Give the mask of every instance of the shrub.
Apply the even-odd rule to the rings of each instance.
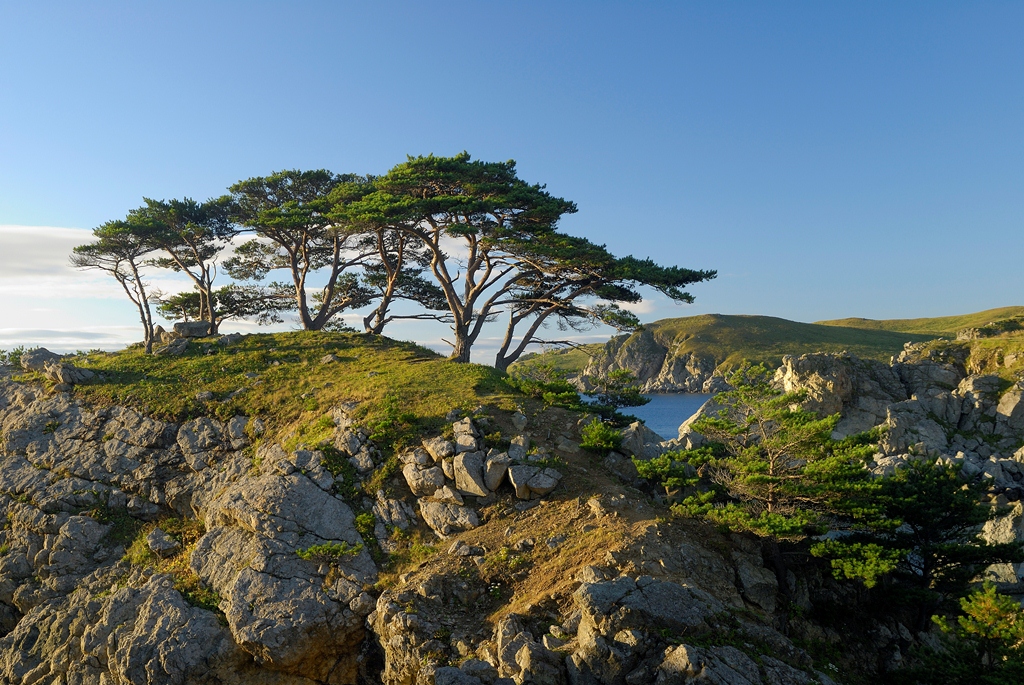
[[[363,548],[362,542],[351,547],[346,541],[339,543],[327,543],[311,546],[305,549],[296,550],[296,555],[305,560],[334,564],[339,562],[346,556],[358,554]]]
[[[581,430],[581,447],[587,450],[604,454],[618,448],[622,442],[621,432],[595,418]]]

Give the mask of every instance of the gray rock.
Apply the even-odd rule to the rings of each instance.
[[[647,460],[660,456],[664,450],[661,444],[664,440],[663,438],[640,422],[635,422],[622,431],[622,437],[621,450],[640,459]]]
[[[464,504],[463,498],[459,492],[446,485],[445,485],[433,493],[432,499],[433,499],[439,502],[460,505]]]
[[[762,682],[757,664],[749,657],[738,649],[729,646],[700,649],[686,644],[668,648],[664,659],[658,667],[655,685],[685,685],[695,681],[718,685],[761,685]]]
[[[189,346],[189,340],[186,338],[177,338],[162,346],[153,348],[153,354],[157,356],[180,356],[185,353]]]
[[[529,437],[524,435],[520,435],[512,438],[508,453],[509,457],[514,461],[522,461],[526,456],[530,443]]]
[[[484,483],[487,489],[495,492],[504,480],[512,460],[507,453],[501,453],[496,455],[488,457],[485,463],[484,470]]]
[[[55,361],[44,361],[43,373],[47,378],[59,384],[71,385],[80,384],[92,379],[95,375],[91,370],[78,368],[71,364],[65,362]]]
[[[477,527],[479,522],[476,512],[467,507],[435,501],[424,498],[419,500],[419,510],[424,522],[442,538]]]
[[[517,412],[512,415],[511,420],[513,426],[515,430],[520,432],[524,430],[526,426],[528,421],[526,416],[520,412]]]
[[[563,452],[571,454],[576,454],[580,452],[580,448],[579,443],[576,442],[564,437],[560,437],[556,444],[556,449]]]
[[[455,452],[455,444],[440,437],[428,438],[423,440],[423,446],[436,462],[439,462],[446,458],[454,456]]]
[[[462,419],[453,423],[453,431],[456,436],[463,435],[467,435],[475,437],[479,434],[472,421],[468,416]]]
[[[489,492],[484,482],[483,468],[484,460],[482,452],[464,452],[456,456],[453,464],[456,487],[462,494],[485,497]]]
[[[544,470],[536,474],[527,481],[526,486],[530,491],[532,497],[541,497],[546,495],[553,491],[561,478],[561,474],[556,470],[549,468],[545,468]]]
[[[436,669],[434,673],[434,685],[483,685],[482,681],[478,678],[463,671],[458,668],[449,666],[445,666]]]
[[[163,558],[173,556],[181,547],[180,543],[165,532],[159,528],[156,528],[148,534],[146,538],[147,545],[151,551]]]
[[[1018,437],[1024,437],[1024,389],[1019,385],[1007,391],[1000,399],[997,406],[997,425],[1003,429],[1003,434]]]
[[[423,468],[415,464],[410,463],[405,465],[402,472],[411,491],[417,496],[431,496],[446,483],[442,469],[437,467]]]
[[[364,636],[364,619],[349,608],[361,595],[363,584],[375,581],[377,570],[365,549],[327,564],[300,559],[295,551],[317,544],[345,542],[351,547],[364,542],[354,527],[354,514],[346,504],[317,487],[308,479],[297,474],[282,476],[270,474],[254,479],[240,479],[210,503],[205,518],[207,531],[191,556],[191,568],[223,598],[221,605],[235,641],[260,662],[271,664],[274,670],[315,680],[355,680],[356,652],[350,648]]]
[[[42,371],[47,362],[60,362],[61,355],[51,352],[45,348],[41,347],[23,352],[20,359],[20,363],[23,369],[31,371]]]
[[[230,333],[232,334],[221,335],[217,340],[217,344],[221,346],[228,346],[237,343],[244,339],[243,335],[239,333]]]
[[[405,452],[400,455],[400,461],[404,464],[414,464],[422,466],[427,466],[433,462],[433,458],[425,449],[419,448],[415,448]]]
[[[531,498],[531,491],[527,483],[541,471],[538,467],[526,465],[517,465],[509,467],[508,472],[509,481],[515,489],[517,499],[527,500]]]
[[[456,435],[455,450],[457,454],[477,451],[478,447],[478,440],[471,434],[464,433]]]
[[[190,322],[178,322],[174,324],[173,329],[174,333],[182,338],[198,338],[207,337],[210,333],[210,326],[208,322],[202,321],[194,321]]]
[[[778,590],[778,584],[775,574],[764,567],[759,554],[733,550],[732,556],[736,566],[737,576],[742,595],[747,600],[770,613],[775,612]]]

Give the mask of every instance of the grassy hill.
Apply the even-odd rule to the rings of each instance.
[[[329,408],[344,402],[358,402],[357,418],[367,426],[383,422],[406,423],[402,416],[416,416],[412,432],[432,430],[444,423],[444,414],[454,407],[470,413],[482,404],[514,409],[516,393],[501,380],[505,376],[491,367],[473,364],[456,364],[427,349],[411,343],[360,334],[310,332],[249,335],[235,343],[223,347],[212,340],[194,342],[183,356],[152,356],[135,347],[118,352],[96,352],[70,357],[67,361],[97,373],[96,379],[76,387],[75,395],[98,406],[116,404],[130,406],[163,420],[180,421],[209,414],[225,420],[237,414],[264,417],[272,434],[312,432]],[[41,374],[26,374],[24,380],[42,379]],[[334,360],[324,361],[330,353]]]
[[[900,351],[907,341],[919,342],[931,339],[936,336],[802,323],[774,317],[714,314],[663,320],[648,325],[656,340],[679,352],[693,352],[713,357],[730,367],[737,366],[745,360],[777,365],[783,355],[816,352],[834,352],[847,351],[861,357],[886,360]]]
[[[1018,317],[1024,317],[1024,307],[1016,306],[992,309],[965,315],[931,318],[879,320],[856,318],[830,320],[815,322],[819,325],[870,330],[903,332],[930,335],[936,337],[954,337],[957,331],[967,328],[979,328],[996,321]]]
[[[849,352],[863,358],[885,361],[902,350],[905,343],[955,337],[957,330],[983,326],[992,322],[1024,315],[1024,307],[1007,307],[959,316],[900,320],[846,319],[807,323],[766,316],[714,314],[658,320],[645,326],[655,341],[677,355],[688,352],[714,359],[731,369],[746,361],[778,365],[785,354],[797,355],[814,352]],[[591,356],[600,352],[603,345],[589,345],[579,349],[551,351],[525,358],[511,368],[521,370],[538,364],[552,364],[556,369],[572,374],[582,371]]]

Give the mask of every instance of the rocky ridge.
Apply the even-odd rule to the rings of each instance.
[[[912,645],[930,638],[892,620],[846,634],[795,614],[786,619],[776,575],[765,566],[757,540],[722,535],[698,523],[669,520],[637,490],[631,454],[646,459],[680,443],[663,443],[640,423],[626,429],[621,453],[598,459],[581,451],[576,440],[588,418],[558,409],[486,410],[469,417],[453,414],[446,432],[396,454],[398,469],[375,495],[352,499],[352,486],[375,476],[388,460],[353,417],[355,405],[338,405],[329,412],[333,431],[322,447],[286,449],[258,417],[198,418],[179,424],[164,423],[125,407],[88,407],[71,394],[0,378],[0,511],[9,523],[0,533],[0,674],[11,683],[382,683],[398,685],[622,684],[711,682],[745,684],[829,683],[847,667],[870,673],[897,667]],[[1019,438],[1024,437],[1022,388],[967,373],[962,359],[925,357],[911,348],[891,367],[838,354],[787,358],[776,378],[781,387],[808,389],[810,408],[843,414],[840,434],[884,424],[890,428],[875,461],[878,472],[919,454],[936,453],[980,467],[976,476],[992,480],[992,499],[1015,503],[1014,513],[988,526],[990,539],[1021,535]],[[853,600],[827,573],[790,576],[788,594],[804,614]],[[820,663],[793,640],[841,647],[848,662]],[[1012,588],[1022,568],[993,568],[993,577]],[[700,438],[684,429],[683,442]]]
[[[0,376],[0,510],[8,524],[0,532],[0,674],[11,683],[386,683],[390,684],[681,683],[704,679],[741,683],[830,682],[813,669],[811,658],[771,626],[777,588],[755,545],[738,537],[730,554],[707,550],[699,536],[654,522],[656,511],[577,447],[581,416],[560,410],[454,418],[449,437],[434,437],[397,455],[401,470],[373,499],[346,500],[347,479],[364,480],[384,466],[384,456],[352,418],[353,404],[333,408],[331,448],[286,450],[255,417],[199,418],[174,425],[123,407],[85,406],[70,392],[15,381]],[[401,555],[409,535],[450,541],[405,573],[380,575],[389,550]],[[749,636],[756,653],[717,645],[711,637],[738,630]],[[490,448],[482,433],[499,427],[512,439]],[[630,443],[639,452],[652,446],[640,425]],[[704,636],[701,648],[676,639],[676,635]],[[373,513],[369,528],[355,520],[359,510]]]

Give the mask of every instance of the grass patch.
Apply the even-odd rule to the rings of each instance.
[[[201,521],[189,519],[168,518],[155,523],[141,525],[125,554],[125,560],[136,567],[149,567],[160,573],[168,573],[174,578],[174,586],[188,603],[194,606],[214,612],[218,616],[218,620],[226,624],[226,620],[219,606],[222,599],[217,592],[205,584],[190,567],[189,560],[196,544],[206,531]],[[151,551],[145,537],[157,527],[179,542],[182,546],[172,557],[161,558]]]
[[[136,348],[114,353],[89,352],[69,360],[99,374],[92,382],[75,387],[79,396],[97,405],[124,405],[163,420],[179,422],[209,414],[224,420],[238,414],[264,417],[271,436],[293,431],[312,446],[327,433],[324,409],[352,400],[359,404],[354,418],[396,449],[419,433],[440,430],[444,416],[452,407],[468,412],[483,403],[514,409],[516,393],[501,381],[505,375],[486,365],[452,363],[418,344],[362,334],[302,331],[248,336],[229,346],[195,344],[181,357],[151,356]],[[202,403],[193,399],[199,391],[210,391],[222,401]],[[321,365],[320,360],[329,351],[339,360]]]

